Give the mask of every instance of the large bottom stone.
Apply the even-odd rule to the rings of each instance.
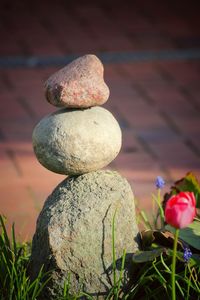
[[[61,293],[63,284],[70,272],[71,278],[71,292],[76,293],[79,289],[81,284],[84,291],[94,296],[106,295],[113,282],[112,257],[112,222],[115,212],[115,248],[118,272],[120,268],[123,251],[125,249],[127,253],[126,260],[126,269],[124,273],[125,279],[128,279],[128,272],[131,267],[131,254],[135,252],[138,248],[137,239],[138,229],[136,224],[134,200],[131,188],[127,181],[116,172],[102,170],[66,179],[60,183],[48,198],[38,218],[36,232],[33,239],[30,270],[33,278],[44,263],[45,271],[54,269],[53,276],[46,291],[45,299],[56,299]]]

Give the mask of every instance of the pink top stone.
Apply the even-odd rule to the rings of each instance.
[[[45,94],[47,101],[53,105],[58,107],[79,108],[85,108],[103,104],[108,100],[109,94],[109,88],[105,83],[103,77],[104,68],[100,60],[94,55],[85,55],[75,60],[51,76],[49,78],[45,83]]]

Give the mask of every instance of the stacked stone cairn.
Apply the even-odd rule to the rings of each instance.
[[[131,188],[127,181],[116,172],[108,170],[100,170],[114,160],[121,148],[121,131],[117,121],[109,111],[99,106],[106,102],[109,96],[109,90],[103,79],[103,65],[95,55],[86,55],[77,59],[51,76],[45,83],[45,94],[48,102],[60,109],[42,119],[36,126],[33,133],[33,146],[38,161],[46,168],[56,173],[69,176],[61,182],[47,199],[38,218],[36,230],[33,238],[30,271],[32,278],[36,277],[43,264],[45,272],[53,269],[52,277],[46,288],[42,299],[56,299],[62,292],[64,282],[70,277],[72,293],[76,293],[80,288],[91,295],[96,299],[105,299],[113,283],[112,225],[115,218],[115,247],[117,272],[120,272],[123,252],[124,248],[127,252],[124,275],[125,281],[128,280],[131,266],[131,256],[138,248],[137,238],[138,230],[136,223],[134,201]]]

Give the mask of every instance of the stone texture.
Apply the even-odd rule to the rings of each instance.
[[[43,263],[46,271],[53,269],[53,278],[45,292],[44,299],[55,299],[55,295],[60,295],[60,291],[64,281],[70,272],[71,276],[71,292],[74,293],[78,291],[81,283],[83,283],[83,290],[95,296],[104,295],[101,299],[105,299],[105,295],[111,286],[113,278],[112,269],[112,220],[116,210],[115,225],[115,248],[118,271],[120,268],[121,262],[121,258],[124,248],[127,252],[125,278],[128,279],[129,269],[131,269],[131,256],[138,248],[137,239],[138,229],[136,224],[134,200],[131,188],[127,181],[116,172],[102,170],[66,179],[59,185],[56,188],[46,201],[37,221],[37,225],[36,232],[33,239],[31,261],[30,268],[32,277],[35,277]]]
[[[100,105],[106,102],[109,96],[109,89],[105,83],[103,77],[103,66],[100,60],[94,55],[86,55],[75,60],[71,63],[62,69],[55,73],[46,81],[45,86],[45,91],[46,99],[52,104],[59,107],[78,108],[85,108],[93,106]]]
[[[110,112],[101,107],[94,107],[86,109],[62,109],[42,119],[35,128],[33,132],[33,145],[35,153],[39,161],[43,166],[52,171],[57,173],[69,175],[77,175],[100,169],[107,165],[116,157],[120,150],[121,146],[121,130],[116,120]]]

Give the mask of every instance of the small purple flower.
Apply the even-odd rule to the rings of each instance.
[[[157,189],[162,189],[164,187],[165,183],[164,179],[160,176],[157,176],[155,183]]]
[[[192,255],[192,254],[191,250],[187,247],[185,247],[184,250],[183,256],[185,263],[189,263],[188,262],[190,259]]]

